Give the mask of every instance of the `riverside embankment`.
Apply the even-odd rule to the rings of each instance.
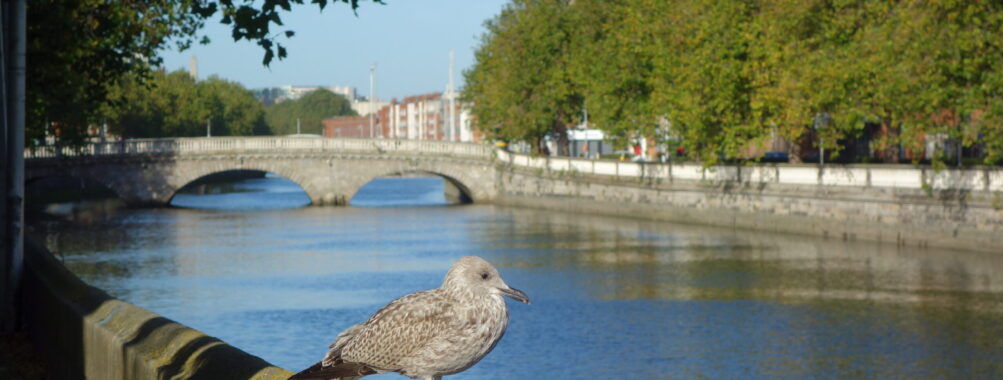
[[[640,163],[561,158],[533,157],[498,151],[497,204],[643,218],[667,221],[787,233],[808,234],[838,239],[888,242],[906,246],[956,248],[1003,253],[1003,170],[998,168],[954,169],[934,170],[930,168],[899,165],[807,165],[771,164],[723,166],[704,168],[698,164]]]
[[[58,379],[174,379],[286,379],[291,373],[221,341],[142,308],[112,297],[103,291],[84,283],[45,249],[28,240],[25,251],[27,269],[24,285],[23,319],[34,345],[39,349],[49,376]]]

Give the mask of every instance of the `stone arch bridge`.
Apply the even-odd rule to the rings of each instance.
[[[52,176],[68,176],[95,182],[109,188],[128,204],[134,206],[162,206],[168,204],[178,190],[198,179],[212,174],[235,170],[257,170],[278,174],[300,185],[315,205],[345,205],[363,185],[377,177],[416,173],[436,175],[444,178],[448,190],[457,191],[459,196],[476,202],[493,200],[497,194],[493,152],[490,146],[466,143],[411,140],[308,138],[289,137],[216,137],[208,138],[143,139],[91,144],[75,150],[46,147],[26,153],[26,183]]]

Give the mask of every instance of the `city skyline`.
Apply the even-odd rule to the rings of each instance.
[[[428,3],[388,2],[384,5],[364,3],[359,7],[357,17],[346,4],[338,3],[329,6],[322,12],[310,5],[297,6],[282,15],[286,28],[272,30],[276,34],[286,30],[295,30],[295,37],[278,39],[288,50],[288,58],[273,60],[269,68],[260,63],[264,52],[255,44],[245,41],[232,42],[229,26],[210,20],[202,31],[212,42],[208,45],[196,45],[183,52],[172,50],[162,51],[166,71],[187,70],[193,56],[197,58],[200,80],[212,75],[240,83],[249,89],[288,86],[347,86],[356,88],[361,97],[370,97],[370,66],[376,64],[375,98],[386,100],[418,94],[445,91],[448,80],[449,51],[456,51],[456,87],[462,88],[462,72],[474,64],[473,54],[484,31],[483,23],[497,15],[507,1],[497,0],[470,2],[452,0]]]

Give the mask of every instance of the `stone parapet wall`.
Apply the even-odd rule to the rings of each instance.
[[[27,271],[24,286],[23,318],[32,339],[47,365],[48,373],[55,379],[141,380],[146,379],[287,379],[291,373],[214,338],[129,303],[111,297],[101,290],[88,285],[75,276],[45,249],[29,241],[25,249]]]
[[[1003,203],[998,192],[925,186],[909,187],[820,185],[816,183],[722,180],[718,178],[688,179],[633,175],[608,175],[509,164],[499,166],[498,204],[644,218],[677,222],[790,233],[808,234],[848,240],[872,240],[908,246],[957,248],[1003,253]],[[763,168],[744,167],[733,171],[753,172]],[[728,173],[728,168],[718,168],[717,173]],[[805,169],[818,171],[807,167],[794,167],[795,171]],[[896,172],[900,182],[906,176]]]
[[[689,180],[762,184],[803,185],[815,185],[825,187],[876,187],[904,189],[982,191],[987,192],[1003,192],[1003,167],[985,167],[958,169],[950,168],[939,170],[926,166],[892,165],[839,165],[785,164],[723,165],[706,168],[698,163],[661,163],[631,162],[561,157],[535,157],[498,150],[496,154],[498,161],[507,166],[553,173],[621,179],[635,178],[666,181]]]

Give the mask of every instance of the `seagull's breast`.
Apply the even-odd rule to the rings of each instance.
[[[405,366],[403,374],[407,376],[446,375],[460,372],[472,366],[491,351],[504,334],[508,323],[508,311],[503,299],[499,296],[492,296],[477,301],[461,303],[468,306],[456,309],[451,319],[450,327],[444,330],[433,339],[420,352],[416,352],[412,362]]]

